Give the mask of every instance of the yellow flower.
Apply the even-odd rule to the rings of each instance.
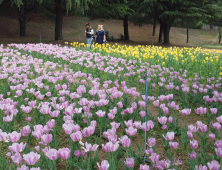
[[[222,76],[222,72],[220,72],[220,76]]]

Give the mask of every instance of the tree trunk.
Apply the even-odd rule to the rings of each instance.
[[[19,11],[18,10],[19,14],[19,18],[20,32],[20,36],[26,36],[26,22],[28,11],[26,7],[26,4],[22,4],[24,5],[21,5]]]
[[[218,43],[220,44],[221,40],[221,33],[219,33],[219,39]]]
[[[125,40],[129,40],[129,36],[128,25],[128,16],[126,15],[123,20],[124,34],[124,38]]]
[[[164,44],[170,44],[169,36],[170,32],[170,28],[171,28],[170,24],[166,23],[166,25],[165,23],[163,27],[164,37]]]
[[[156,19],[154,19],[153,28],[153,32],[152,36],[155,36],[156,23]]]
[[[55,27],[55,40],[63,40],[62,33],[63,18],[62,7],[62,0],[55,0],[56,8],[56,12]]]
[[[213,29],[213,25],[214,26],[212,21],[210,24],[210,29]]]
[[[163,27],[161,23],[160,25],[159,36],[158,42],[162,42]]]
[[[187,43],[189,43],[189,25],[187,25]]]

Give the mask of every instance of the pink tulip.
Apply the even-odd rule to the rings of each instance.
[[[141,122],[135,121],[133,124],[133,126],[137,128],[138,129],[140,129],[142,125],[141,126]]]
[[[91,126],[87,127],[82,130],[82,133],[84,137],[88,137],[94,133],[95,129],[95,127]]]
[[[189,87],[186,87],[182,88],[182,90],[184,93],[188,93],[190,90],[190,88]]]
[[[8,134],[8,139],[12,142],[14,143],[18,141],[19,139],[20,141],[21,133],[19,133],[15,131],[13,131],[13,132]]]
[[[22,92],[23,94],[22,90],[18,90],[17,89],[16,94],[17,97],[22,96]]]
[[[97,163],[97,165],[99,169],[100,170],[108,170],[109,168],[109,164],[107,160],[103,160],[101,163],[101,167],[99,163]]]
[[[213,124],[212,123],[213,128],[217,130],[221,129],[221,125],[217,122]]]
[[[200,115],[205,114],[207,113],[207,108],[199,107],[201,108],[198,108],[194,111],[198,114],[202,114]]]
[[[145,108],[146,106],[146,102],[142,101],[138,101],[138,105],[139,104],[141,108]]]
[[[222,148],[215,148],[216,155],[219,157],[222,157]]]
[[[49,129],[51,129],[55,127],[55,120],[53,119],[49,121],[45,124],[47,125]]]
[[[191,142],[190,140],[190,144],[193,149],[197,149],[198,145],[198,141],[196,140],[192,140]]]
[[[82,157],[86,157],[86,152],[82,150],[82,152],[81,150]]]
[[[154,124],[153,121],[149,120],[146,124],[146,122],[142,124],[141,130],[142,129],[143,131],[147,130],[148,131],[153,128],[154,128]]]
[[[106,152],[115,152],[119,147],[119,142],[118,141],[114,144],[111,142],[106,143],[105,146],[103,143],[102,145],[102,149]]]
[[[13,143],[12,146],[10,146],[8,147],[11,152],[21,152],[25,149],[26,145],[25,143],[24,145],[22,141],[20,144],[16,143]]]
[[[197,156],[196,152],[194,151],[192,151],[191,155],[189,152],[188,155],[191,159],[195,159]]]
[[[69,116],[73,115],[74,112],[73,107],[74,106],[68,106],[65,110],[65,112],[64,113]]]
[[[35,150],[39,152],[40,151],[40,147],[38,145],[37,147],[36,145]]]
[[[109,123],[111,124],[112,128],[118,129],[120,125],[120,123],[113,122]]]
[[[42,114],[46,114],[45,115],[50,113],[51,109],[52,108],[47,105],[42,105],[41,109],[40,107],[40,111]]]
[[[190,125],[188,126],[188,130],[194,133],[198,130],[197,129],[196,126]]]
[[[168,107],[165,107],[161,110],[163,110],[164,114],[168,114],[169,112],[169,111]]]
[[[129,136],[123,135],[125,136],[122,136],[119,140],[121,144],[125,147],[129,147],[131,144],[131,140],[127,137]]]
[[[30,117],[28,117],[27,120],[29,122],[33,119]]]
[[[173,122],[173,117],[171,115],[168,119],[168,122],[171,123]]]
[[[51,95],[51,92],[47,92],[46,95],[48,97],[52,96]]]
[[[118,102],[117,105],[119,108],[122,108],[123,106],[122,102]]]
[[[9,142],[8,139],[8,134],[5,132],[1,132],[0,135],[0,141]]]
[[[166,136],[167,137],[163,136],[166,140],[173,140],[175,135],[175,133],[173,132],[167,132]]]
[[[26,126],[25,125],[21,131],[20,130],[21,135],[26,136],[28,136],[30,134],[31,130],[29,125]]]
[[[139,113],[141,117],[145,117],[146,112],[144,111],[140,111]]]
[[[172,149],[177,149],[179,145],[179,143],[178,142],[174,142],[170,141],[169,144]]]
[[[80,157],[81,155],[81,154],[80,150],[75,151],[74,153],[76,157]]]
[[[149,138],[148,141],[148,146],[150,147],[154,147],[156,144],[156,139],[154,138]]]
[[[210,108],[210,112],[213,114],[217,114],[217,108]]]
[[[21,163],[22,159],[22,158],[19,152],[17,152],[17,154],[16,152],[14,156],[11,156],[11,158],[13,162],[13,163],[17,165]]]
[[[149,166],[147,165],[140,165],[140,170],[150,170]]]
[[[158,117],[158,122],[163,125],[166,124],[167,120],[167,117],[163,116],[164,117]]]
[[[129,121],[124,121],[124,122],[127,128],[128,127],[133,127],[133,120],[127,120]]]
[[[159,100],[157,100],[153,102],[153,105],[156,107],[160,106],[159,105]]]
[[[17,166],[17,170],[29,170],[29,167],[25,166],[27,165],[22,165],[21,168],[18,168]]]
[[[179,110],[180,114],[183,115],[187,116],[188,115],[191,113],[191,109],[182,109],[184,110]]]
[[[220,170],[221,165],[216,161],[214,160],[212,161],[207,163],[208,168],[211,170]]]
[[[163,125],[161,128],[164,130],[167,130],[167,125]]]
[[[152,154],[153,152],[153,148],[151,148],[147,150],[144,152],[147,154]]]
[[[149,157],[152,162],[154,163],[159,161],[159,157],[161,156],[156,153],[152,153],[150,157]]]
[[[11,158],[11,152],[9,152],[5,155],[10,158]]]
[[[37,101],[31,101],[27,103],[29,104],[28,105],[33,108],[35,108],[36,102]]]
[[[35,165],[35,164],[38,160],[40,157],[40,155],[36,153],[32,152],[28,153],[30,154],[23,154],[23,160],[27,163],[25,164],[31,165]]]
[[[8,122],[12,122],[13,118],[13,114],[12,114],[9,116],[3,117],[3,121],[4,123]]]
[[[130,127],[127,129],[126,130],[127,135],[132,136],[134,136],[136,134],[137,130],[138,129],[136,129],[131,126],[132,127]]]
[[[222,141],[221,140],[217,140],[214,145],[214,146],[218,148],[222,148]]]
[[[49,149],[45,154],[48,159],[52,160],[56,160],[59,156],[59,152],[55,149]]]
[[[70,135],[71,139],[75,142],[80,141],[82,138],[82,133],[80,131],[76,131],[78,132],[75,132]]]
[[[41,136],[41,142],[38,142],[42,145],[45,145],[50,143],[51,142],[53,138],[52,134],[43,134],[45,135]]]
[[[127,167],[133,167],[134,165],[134,158],[126,158],[126,162],[125,160],[124,162]]]
[[[207,125],[202,124],[199,128],[201,131],[201,132],[205,133],[207,130]]]
[[[222,115],[216,118],[217,122],[222,123]]]
[[[53,117],[59,117],[57,116],[61,113],[60,112],[59,110],[56,110],[52,112],[49,112],[50,116]]]
[[[32,109],[31,107],[22,105],[21,107],[20,107],[23,112],[26,113],[30,113]]]
[[[105,116],[105,112],[104,112],[101,110],[100,110],[96,112],[96,115],[99,117],[104,117]]]
[[[96,151],[99,145],[95,144],[92,146],[90,143],[89,145],[86,141],[85,145],[86,146],[81,148],[86,152],[92,151]]]
[[[70,157],[71,151],[71,150],[67,148],[63,148],[58,150],[59,154],[59,155],[61,158],[61,159],[65,160],[63,159],[68,159]]]
[[[209,138],[213,140],[215,139],[215,134],[211,133],[210,135],[209,133]]]

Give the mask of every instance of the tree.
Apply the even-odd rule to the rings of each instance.
[[[63,18],[63,14],[65,10],[68,15],[68,13],[69,11],[76,14],[80,14],[83,15],[85,10],[88,10],[88,3],[92,2],[89,0],[46,0],[42,2],[42,5],[51,10],[55,12],[56,17],[55,18],[55,40],[63,40],[62,32]]]
[[[98,19],[121,19],[123,20],[124,34],[124,38],[125,40],[129,40],[128,22],[128,18],[132,11],[129,7],[128,5],[128,1],[126,0],[112,0],[114,1],[108,0],[104,0],[96,1],[98,0],[93,0],[92,3],[89,4],[89,9],[91,10],[86,12],[91,20]]]
[[[56,15],[55,20],[55,40],[62,40],[63,38],[62,34],[63,16],[63,11],[66,11],[68,14],[68,11],[70,11],[74,13],[79,13],[83,14],[85,9],[86,11],[88,8],[88,3],[92,2],[89,0],[44,0],[11,0],[11,3],[16,5],[19,9],[19,16],[20,30],[20,34],[21,36],[25,36],[26,25],[26,21],[28,13],[33,7],[34,2],[35,3],[37,3],[41,4],[47,8],[52,10]],[[0,4],[4,2],[6,0],[0,0]],[[77,10],[77,9],[81,9],[82,10]]]
[[[157,19],[157,20],[160,24],[160,28],[159,41],[161,40],[161,36],[162,34],[161,27],[163,31],[164,41],[165,45],[166,44],[170,43],[170,36],[169,38],[171,26],[175,23],[175,21],[179,19],[184,21],[187,20],[196,19],[194,20],[207,19],[220,18],[221,16],[221,7],[217,5],[215,5],[216,0],[207,0],[203,1],[199,0],[145,0],[141,0],[137,2],[135,2],[140,4],[138,9],[137,7],[137,15],[141,17],[152,18]]]
[[[19,17],[20,32],[20,36],[26,36],[26,21],[28,14],[29,11],[33,10],[35,3],[34,1],[24,1],[23,4],[20,5],[18,9]]]

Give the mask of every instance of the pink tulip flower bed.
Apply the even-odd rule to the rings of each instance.
[[[146,62],[112,56],[105,56],[100,53],[93,53],[74,48],[62,47],[57,45],[39,44],[9,44],[7,48],[0,47],[0,138],[1,144],[0,169],[23,170],[53,170],[57,169],[108,170],[125,170],[174,169],[219,170],[222,165],[222,141],[221,137],[222,109],[221,77],[200,77],[196,72],[194,77],[187,77],[187,70],[175,68],[169,68],[158,65],[151,65]],[[148,76],[147,98],[145,94],[146,81],[145,72]],[[146,100],[148,106],[146,115]]]

